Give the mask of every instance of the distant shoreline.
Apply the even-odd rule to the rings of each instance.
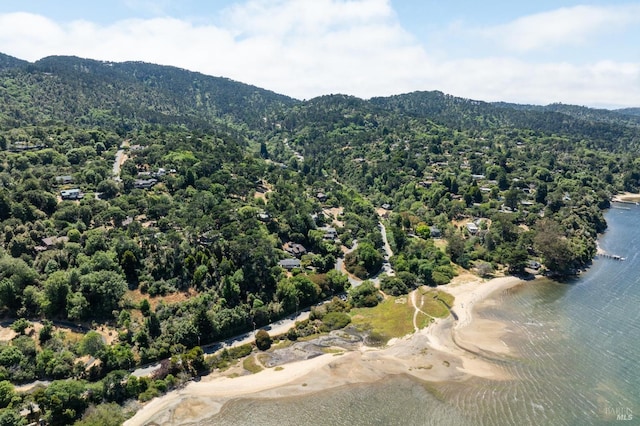
[[[473,317],[474,308],[494,294],[527,282],[516,277],[503,277],[485,280],[468,275],[440,288],[456,296],[452,309],[459,316],[456,322],[450,317],[438,320],[428,327],[408,336],[390,341],[387,347],[380,349],[363,346],[359,349],[338,354],[326,354],[310,359],[286,364],[279,368],[269,368],[255,374],[230,378],[234,371],[216,372],[186,386],[149,402],[123,425],[130,426],[152,424],[181,424],[201,421],[216,415],[228,401],[240,398],[280,398],[312,393],[352,384],[373,383],[391,375],[404,374],[422,381],[433,382],[462,381],[471,377],[480,377],[493,380],[506,380],[511,377],[490,358],[512,356],[512,352],[500,338],[504,332],[505,326],[497,322]]]
[[[640,193],[622,192],[624,193],[614,195],[611,201],[614,202],[628,202],[626,203],[635,202],[640,202]]]

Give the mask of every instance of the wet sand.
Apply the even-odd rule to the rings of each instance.
[[[525,282],[515,277],[505,277],[486,281],[477,278],[463,282],[456,282],[440,288],[454,295],[456,299],[452,308],[458,317],[457,322],[451,317],[437,321],[426,328],[399,339],[393,339],[383,350],[362,345],[356,350],[334,354],[324,354],[311,359],[289,363],[279,367],[266,369],[257,374],[229,377],[242,371],[242,367],[209,375],[178,390],[151,401],[126,422],[126,426],[143,425],[175,425],[197,422],[211,417],[221,410],[225,403],[233,399],[245,397],[258,398],[272,398],[296,396],[351,384],[376,382],[392,375],[404,374],[426,382],[463,381],[472,377],[480,377],[492,380],[509,380],[509,375],[491,359],[514,355],[500,338],[508,331],[503,324],[473,317],[474,308],[488,299],[490,295]]]

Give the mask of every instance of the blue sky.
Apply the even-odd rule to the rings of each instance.
[[[3,0],[0,4],[0,52],[33,61],[49,55],[64,54],[111,61],[139,60],[175,66],[249,83],[301,99],[332,93],[345,93],[365,98],[423,90],[438,90],[458,96],[482,100],[540,104],[559,102],[600,107],[640,106],[640,1],[601,1],[539,0],[535,1],[419,0],[248,0],[241,1],[149,0],[78,1],[74,0]]]

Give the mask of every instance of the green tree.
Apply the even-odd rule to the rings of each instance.
[[[451,258],[452,261],[459,264],[464,267],[466,267],[465,256],[465,240],[458,232],[453,233],[447,237],[447,253]]]
[[[325,297],[337,293],[341,293],[347,290],[350,286],[348,276],[337,270],[333,269],[327,272],[326,276],[328,287],[331,293],[329,294],[325,294]]]
[[[380,301],[378,289],[377,291],[372,281],[367,280],[358,286],[351,289],[349,293],[352,303],[353,307],[372,307],[377,305]]]
[[[398,277],[388,276],[384,276],[380,281],[380,287],[382,291],[393,296],[397,296],[408,293],[409,289],[402,279]]]
[[[111,199],[117,196],[119,189],[117,183],[112,180],[108,179],[100,182],[96,187],[96,191],[100,193],[100,198],[105,199]]]
[[[3,409],[7,407],[11,404],[12,400],[16,395],[14,387],[12,383],[6,380],[2,380],[0,383],[0,409]]]
[[[80,292],[74,292],[68,294],[66,302],[67,310],[67,315],[69,319],[74,320],[80,320],[85,318],[89,314],[90,310],[89,303],[84,295]]]
[[[47,320],[43,320],[43,326],[39,332],[39,341],[41,345],[43,345],[53,337],[53,324],[51,321]]]
[[[127,392],[126,385],[129,374],[127,371],[121,370],[109,372],[102,380],[103,392],[103,397],[106,402],[110,402],[123,403],[127,396]]]
[[[520,193],[517,188],[512,188],[508,190],[507,190],[504,195],[505,199],[504,203],[506,207],[507,207],[513,210],[517,210],[519,198],[520,198]]]
[[[120,264],[124,272],[127,277],[135,277],[137,274],[137,269],[139,266],[139,262],[137,258],[134,253],[130,250],[125,250],[121,258]]]
[[[5,409],[0,411],[0,426],[23,426],[27,425],[27,419],[21,416],[19,412],[13,409]]]
[[[149,301],[145,297],[140,303],[139,308],[143,316],[148,317],[151,313],[151,306]]]
[[[191,375],[195,376],[207,370],[207,366],[204,357],[204,352],[200,346],[196,346],[190,350],[182,356],[183,365]]]
[[[256,334],[255,338],[256,338],[255,342],[258,349],[264,351],[268,350],[271,346],[272,342],[272,340],[268,332],[264,330],[260,329]]]
[[[127,284],[120,274],[112,271],[101,270],[101,271],[92,272],[80,278],[80,283],[93,317],[107,317],[111,315],[113,311],[117,309],[119,301],[127,289]]]
[[[97,356],[104,348],[105,344],[103,336],[98,333],[98,332],[91,330],[84,335],[80,341],[78,348],[80,354],[85,355]]]
[[[294,283],[289,279],[283,279],[277,283],[276,292],[276,296],[278,300],[282,303],[285,312],[292,312],[298,308],[300,302],[297,289]]]
[[[26,319],[24,318],[19,318],[12,323],[11,328],[12,330],[21,335],[24,335],[26,329],[33,326],[33,324]]]
[[[45,418],[50,426],[63,426],[71,424],[81,417],[88,405],[88,402],[84,395],[86,390],[84,382],[75,380],[57,380],[50,384],[41,395],[37,396],[36,402],[46,410]]]
[[[95,406],[90,406],[85,412],[81,419],[74,424],[74,426],[119,426],[123,424],[126,419],[122,407],[115,403],[105,403]]]
[[[504,249],[503,259],[504,263],[508,266],[508,271],[513,274],[519,274],[523,273],[527,263],[528,256],[527,251],[523,248],[517,245],[510,245]]]
[[[149,332],[150,338],[155,338],[161,335],[161,324],[156,313],[152,312],[146,320],[145,324]]]
[[[309,279],[306,275],[301,274],[291,278],[295,286],[301,306],[307,306],[317,301],[318,297],[321,293],[319,286]]]
[[[383,262],[383,256],[370,242],[361,242],[355,250],[349,253],[345,257],[345,266],[349,272],[353,273],[360,278],[367,278],[378,272],[382,266]]]
[[[574,265],[575,259],[569,240],[565,237],[564,232],[560,224],[550,219],[542,219],[536,223],[535,229],[536,233],[534,240],[534,247],[542,256],[544,265],[551,271],[562,274],[568,273]]]
[[[62,271],[56,271],[48,277],[44,284],[44,297],[42,309],[49,317],[64,314],[66,311],[67,299],[70,289],[68,272]]]
[[[7,219],[11,216],[11,206],[10,199],[6,193],[5,191],[0,191],[0,221],[3,221]]]

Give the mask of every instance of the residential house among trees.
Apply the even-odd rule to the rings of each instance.
[[[64,190],[60,191],[61,198],[64,200],[78,200],[83,198],[84,197],[84,193],[79,189],[77,188],[73,188],[75,189]]]
[[[307,252],[306,248],[302,245],[297,243],[290,242],[288,242],[284,245],[283,249],[288,253],[298,258],[307,253]]]
[[[149,178],[151,179],[136,179],[134,182],[134,188],[139,189],[149,189],[152,187],[156,184],[157,184],[158,180],[153,178]]]
[[[301,261],[298,259],[294,258],[291,258],[287,259],[280,260],[278,265],[285,269],[289,270],[302,267],[301,266]]]
[[[62,176],[56,176],[55,178],[56,184],[63,185],[73,183],[73,177],[70,175],[66,175]]]

